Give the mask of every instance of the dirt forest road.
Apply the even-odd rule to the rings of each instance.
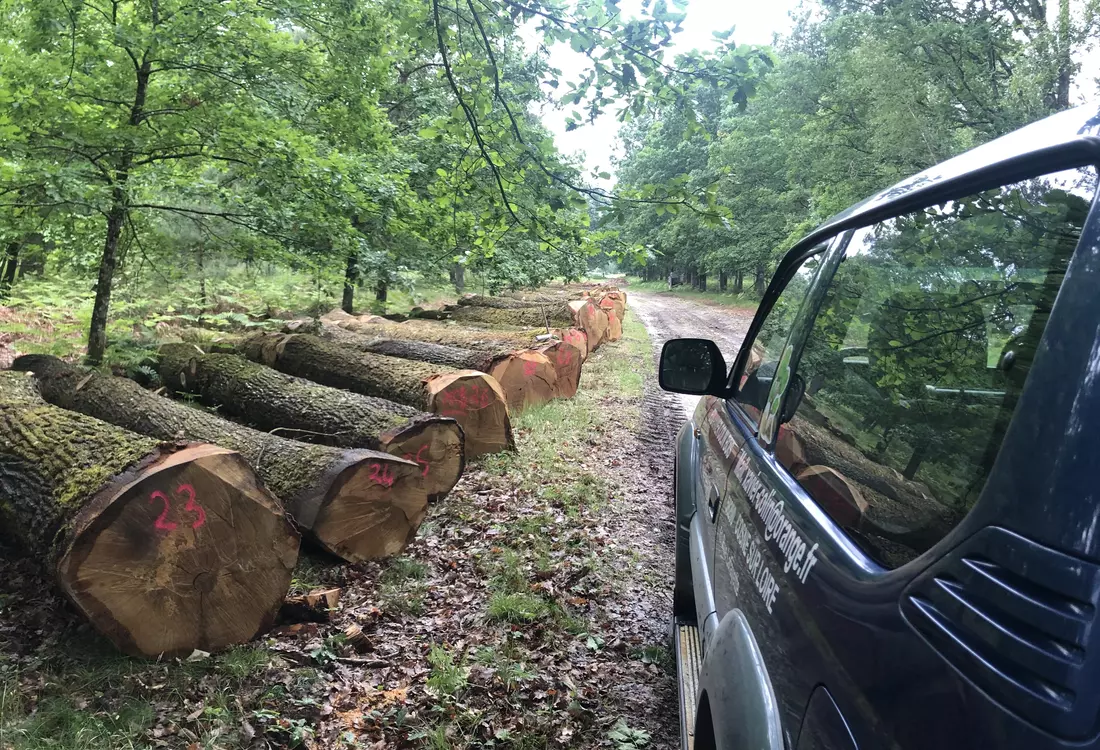
[[[630,306],[647,328],[657,355],[666,340],[679,337],[709,338],[717,343],[728,367],[733,363],[753,317],[753,310],[710,305],[665,293],[628,292]],[[692,414],[699,397],[661,394],[661,398],[669,404],[674,404],[678,401],[684,416],[674,413],[668,414],[667,418],[674,422],[677,429],[683,418]]]

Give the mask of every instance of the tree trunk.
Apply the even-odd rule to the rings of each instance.
[[[452,281],[455,289],[458,294],[464,293],[465,289],[465,267],[463,264],[455,262],[452,267]]]
[[[1072,55],[1072,30],[1069,0],[1059,0],[1058,30],[1057,37],[1059,64],[1056,86],[1055,107],[1058,111],[1070,108],[1070,95],[1074,66]]]
[[[427,494],[422,485],[419,468],[415,463],[375,451],[347,450],[303,443],[260,432],[146,391],[133,381],[86,371],[49,356],[27,355],[16,360],[14,368],[33,370],[43,396],[55,405],[82,412],[133,431],[166,440],[187,439],[209,442],[239,451],[271,491],[278,495],[299,527],[329,551],[351,562],[398,554],[413,537],[427,510]]]
[[[743,291],[743,272],[739,269],[735,274],[735,281],[734,292],[740,295]]]
[[[383,305],[387,302],[388,292],[388,279],[384,276],[379,278],[375,287],[375,296],[376,302],[382,303]]]
[[[335,447],[377,450],[413,461],[421,467],[422,482],[430,500],[441,500],[456,484],[464,469],[465,459],[462,432],[456,421],[383,400],[311,383],[229,354],[202,355],[192,344],[171,344],[160,347],[159,372],[162,381],[171,387],[198,395],[203,403],[266,432],[279,432],[282,436]]]
[[[0,530],[55,573],[62,589],[86,618],[120,649],[139,656],[185,655],[197,648],[210,651],[245,642],[271,625],[289,586],[298,551],[298,536],[285,518],[280,504],[262,485],[239,454],[216,446],[163,443],[45,403],[34,389],[32,377],[8,371],[0,379]]]
[[[519,350],[511,349],[493,352],[458,348],[440,344],[394,339],[376,339],[356,347],[360,351],[487,373],[497,380],[504,394],[510,412],[515,413],[544,403],[555,397],[557,386],[557,374],[550,360],[540,353],[529,349]]]
[[[762,264],[756,266],[755,272],[754,289],[755,294],[759,297],[763,296],[767,288],[766,267]]]
[[[353,314],[355,289],[359,280],[359,271],[357,254],[353,252],[349,252],[346,262],[341,309],[350,315]]]
[[[532,349],[547,357],[554,369],[556,376],[553,398],[571,398],[578,390],[581,366],[587,354],[587,337],[583,330],[575,328],[553,329],[551,333],[559,340],[540,345],[535,337],[538,332],[530,334],[465,329],[452,325],[442,325],[421,321],[407,321],[403,323],[368,323],[361,320],[343,320],[336,325],[322,328],[321,336],[363,351],[371,351],[370,345],[379,339],[397,339],[402,341],[436,343],[448,346],[491,353],[515,355],[516,350]]]
[[[121,186],[117,185],[113,188],[114,204],[107,215],[107,225],[104,249],[100,261],[95,296],[90,323],[86,360],[88,364],[96,365],[101,362],[107,348],[106,329],[113,283],[118,257],[118,248],[123,225],[129,212],[125,203],[125,180]]]
[[[515,448],[504,395],[495,380],[483,373],[356,351],[314,336],[299,334],[258,334],[245,340],[239,348],[248,358],[287,373],[319,383],[401,403],[456,419],[464,431],[467,458]]]
[[[0,300],[6,300],[15,281],[19,260],[21,245],[20,241],[12,241],[8,245],[5,255],[5,263],[3,271],[3,276],[0,280]]]
[[[927,446],[923,443],[918,443],[908,461],[902,473],[903,477],[910,480],[914,479],[915,475],[924,459],[927,452]]]
[[[727,292],[728,277],[727,272],[723,270],[719,272],[719,291],[723,293]]]
[[[707,290],[707,275],[704,273],[699,273],[697,279],[697,287],[699,291],[706,292]]]

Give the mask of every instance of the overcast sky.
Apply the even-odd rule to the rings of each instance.
[[[795,0],[689,0],[686,19],[665,57],[670,62],[678,54],[694,49],[707,50],[715,48],[719,43],[712,36],[713,32],[734,28],[732,40],[739,44],[764,45],[772,44],[775,34],[786,34],[794,25],[790,14],[800,3]],[[542,113],[542,120],[555,136],[559,148],[568,153],[584,154],[586,166],[593,172],[603,171],[613,173],[612,156],[618,152],[617,132],[620,125],[611,114],[605,114],[594,123],[586,124],[570,132],[565,131],[566,114],[574,108],[569,107],[564,110],[547,110]],[[557,45],[551,52],[551,64],[563,71],[562,81],[576,80],[586,61],[584,57],[574,52],[565,45]],[[1096,79],[1100,74],[1100,49],[1094,47],[1084,58],[1083,68],[1075,83],[1078,90],[1077,98],[1084,96],[1081,91],[1092,91],[1091,101],[1096,101]],[[630,15],[632,5],[637,9],[638,3],[625,0],[619,6]],[[610,183],[589,177],[603,187],[610,187]],[[1072,8],[1084,0],[1071,0]],[[1058,3],[1050,3],[1055,9]]]

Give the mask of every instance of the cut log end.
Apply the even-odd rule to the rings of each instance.
[[[581,328],[586,334],[589,353],[596,350],[607,338],[609,322],[606,313],[590,299],[570,301],[569,306],[573,313],[576,327]]]
[[[271,625],[289,585],[300,541],[275,498],[257,482],[250,468],[237,453],[209,445],[194,445],[158,458],[122,476],[82,510],[74,522],[71,539],[57,569],[61,585],[80,610],[124,652],[150,657],[188,653],[197,648],[211,652],[248,640]]]
[[[483,373],[467,370],[460,370],[430,378],[426,383],[429,396],[428,409],[443,416],[454,418],[463,429],[467,458],[473,458],[484,454],[516,449],[504,394],[496,379]]]
[[[557,386],[557,374],[553,365],[547,357],[535,350],[522,350],[497,360],[489,369],[489,374],[498,382],[503,393],[510,412],[515,413],[542,404],[555,397]]]
[[[578,390],[581,371],[581,357],[580,350],[567,341],[561,341],[538,347],[537,351],[547,358],[555,369],[556,377],[554,392],[554,398],[572,398]]]
[[[613,308],[605,310],[608,321],[607,336],[607,341],[612,342],[622,339],[623,331],[621,319]]]
[[[461,426],[455,421],[448,418],[433,417],[420,419],[380,435],[381,449],[388,453],[416,463],[419,467],[424,488],[431,502],[440,500],[451,491],[460,478],[465,466],[464,436]]]
[[[411,462],[383,453],[372,451],[349,451],[347,464],[328,486],[326,496],[300,506],[296,518],[309,528],[314,538],[329,551],[350,562],[384,558],[400,553],[411,541],[427,513],[428,500],[419,467]],[[320,505],[313,521],[306,507]]]
[[[563,341],[572,345],[576,348],[580,355],[580,362],[583,364],[589,353],[588,338],[584,330],[580,328],[566,328],[564,329],[556,329],[552,332]]]

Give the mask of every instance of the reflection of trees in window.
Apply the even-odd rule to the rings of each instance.
[[[832,465],[882,504],[868,503],[864,536],[879,538],[892,561],[910,559],[950,530],[973,504],[991,468],[1085,220],[1097,179],[1091,168],[1023,182],[939,205],[857,231],[834,278],[798,365],[807,384],[807,396],[799,410],[805,440],[841,440],[855,450],[820,453],[846,465]],[[888,519],[875,530],[875,517]],[[899,540],[908,551],[897,552]],[[919,534],[922,525],[932,533]]]

